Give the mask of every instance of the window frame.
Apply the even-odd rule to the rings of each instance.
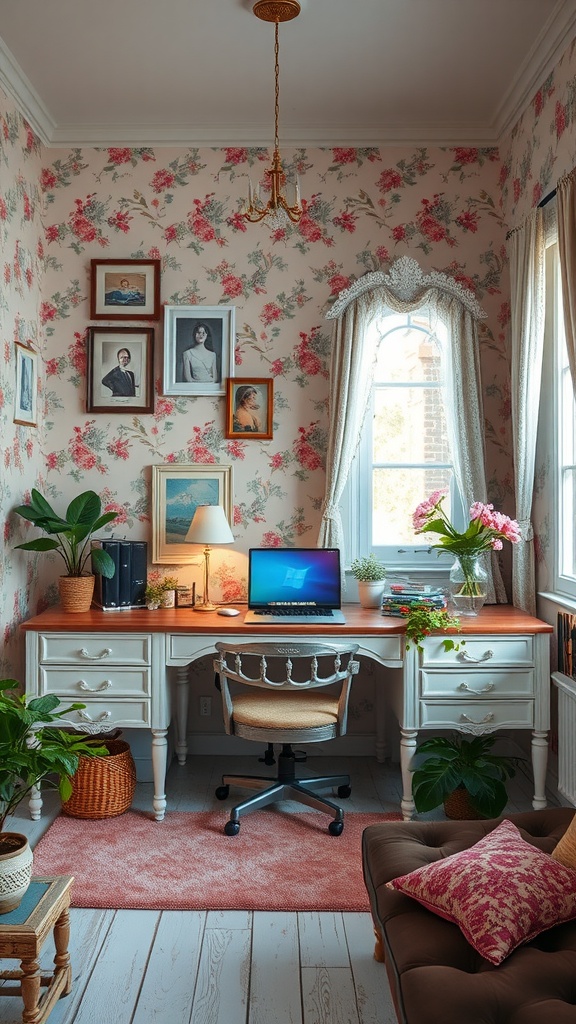
[[[375,386],[373,379],[370,397],[361,430],[357,451],[352,463],[349,476],[340,505],[344,533],[347,571],[352,560],[373,551],[391,573],[414,578],[423,577],[432,580],[447,580],[453,557],[448,553],[418,542],[415,535],[415,544],[394,550],[391,546],[377,546],[372,544],[371,501],[366,501],[366,489],[363,485],[365,481],[371,481],[373,468],[377,463],[372,462],[372,432],[370,424],[373,423]],[[465,529],[465,515],[463,503],[456,487],[453,473],[452,488],[453,519],[456,526]],[[407,322],[427,308],[423,306],[406,314]],[[414,382],[408,381],[397,384],[390,382],[385,386],[415,386]],[[419,330],[429,337],[431,333],[417,324],[409,324],[414,329]],[[398,315],[392,310],[383,308],[382,317]],[[433,385],[418,382],[416,386],[428,387]],[[445,464],[453,469],[454,463]],[[445,388],[445,380],[439,385]],[[423,493],[421,501],[428,496]]]
[[[562,425],[566,420],[563,398],[563,377],[567,370],[567,357],[562,302],[560,260],[557,239],[553,239],[546,249],[546,291],[545,295],[546,315],[545,331],[552,338],[553,444],[553,492],[556,502],[557,514],[554,518],[553,541],[553,568],[554,590],[558,595],[576,602],[576,576],[567,575],[562,571],[566,530],[574,530],[573,517],[564,516],[563,475],[567,465],[564,461],[564,444],[562,434]],[[572,412],[576,416],[576,403],[573,395]],[[576,542],[576,538],[572,535],[571,542],[573,546]]]

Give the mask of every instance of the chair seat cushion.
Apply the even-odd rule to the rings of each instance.
[[[338,719],[338,698],[324,691],[316,690],[303,691],[285,690],[277,690],[270,694],[263,690],[234,695],[232,719],[235,723],[254,728],[293,729],[314,728],[335,725]]]

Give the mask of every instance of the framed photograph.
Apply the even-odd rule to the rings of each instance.
[[[140,260],[130,260],[92,259],[91,264],[91,289],[90,318],[97,320],[158,320],[160,315],[160,259]]]
[[[234,367],[235,319],[235,306],[202,307],[198,306],[166,306],[164,312],[164,363],[163,390],[165,395],[225,395],[225,378],[233,376]]]
[[[163,564],[190,564],[198,559],[197,545],[186,544],[185,538],[197,507],[206,504],[222,506],[231,526],[233,513],[232,480],[232,465],[164,465],[152,467],[152,562]]]
[[[38,353],[30,347],[16,341],[16,376],[14,422],[19,424],[37,426],[38,360]]]
[[[259,378],[237,378],[227,380],[225,437],[230,438],[238,437],[260,439],[273,439],[273,379]]]
[[[154,328],[135,328],[89,327],[87,335],[87,412],[119,412],[125,409],[135,412],[154,412],[153,372]]]

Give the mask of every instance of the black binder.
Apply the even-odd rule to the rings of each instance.
[[[133,541],[131,544],[131,607],[145,607],[145,593],[147,581],[147,542],[143,541]]]
[[[131,554],[132,542],[124,540],[119,541],[119,607],[123,609],[131,607],[132,580],[131,569]]]

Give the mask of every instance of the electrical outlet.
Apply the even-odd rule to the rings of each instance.
[[[211,716],[211,710],[212,698],[209,696],[200,696],[199,701],[199,709],[200,716]]]

